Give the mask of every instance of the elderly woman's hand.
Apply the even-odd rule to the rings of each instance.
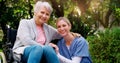
[[[56,53],[58,54],[59,53],[59,49],[58,46],[52,43],[48,43],[50,44],[48,45],[54,48],[55,48]]]
[[[80,37],[82,35],[78,33],[71,32],[71,34],[75,37]]]

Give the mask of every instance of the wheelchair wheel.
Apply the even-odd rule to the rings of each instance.
[[[0,52],[0,63],[7,63],[5,56],[3,52]]]

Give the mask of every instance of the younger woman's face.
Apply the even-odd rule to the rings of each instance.
[[[69,23],[64,22],[66,21],[61,20],[56,23],[58,32],[60,35],[64,37],[65,36],[67,36],[70,31],[71,27],[71,26],[67,24]]]

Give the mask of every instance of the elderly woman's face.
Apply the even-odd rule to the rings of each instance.
[[[35,21],[37,25],[40,25],[47,22],[48,21],[50,17],[50,13],[45,7],[41,7],[41,9],[36,13],[34,13],[35,17]]]

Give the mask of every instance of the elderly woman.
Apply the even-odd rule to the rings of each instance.
[[[45,23],[48,21],[53,10],[51,6],[48,2],[43,2],[39,1],[35,4],[34,9],[34,16],[33,18],[28,20],[26,19],[21,20],[19,25],[16,39],[13,49],[13,53],[15,60],[20,62],[21,60],[24,63],[40,63],[42,58],[44,58],[46,61],[46,63],[59,63],[59,61],[53,48],[52,47],[47,45],[52,40],[60,38],[60,35],[58,34],[56,29]]]
[[[61,18],[58,18],[56,23],[57,29],[59,33],[63,38],[62,38],[58,41],[58,45],[57,46],[53,44],[49,44],[54,47],[55,47],[56,52],[59,59],[60,59],[60,63],[92,63],[89,53],[88,46],[88,45],[87,41],[84,39],[85,38],[79,35],[74,35],[74,34],[70,32],[71,28],[71,24],[69,20],[68,19],[64,17],[59,17]]]

